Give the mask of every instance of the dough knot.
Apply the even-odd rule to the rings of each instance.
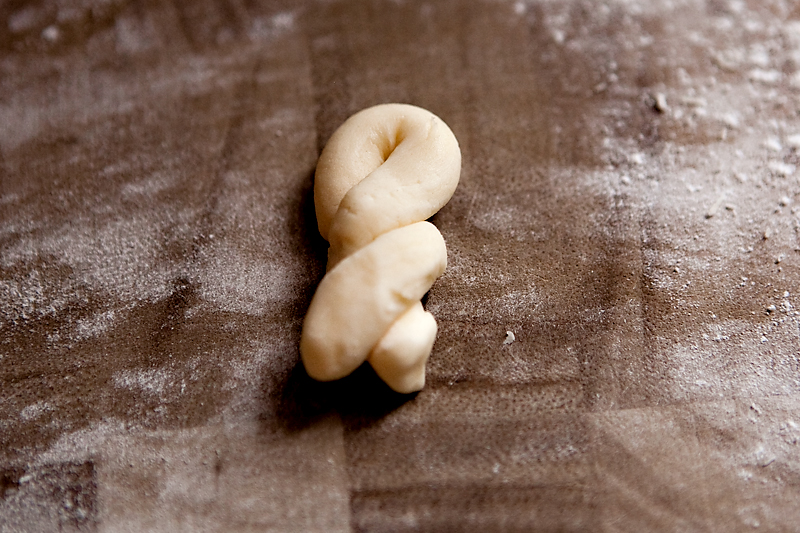
[[[425,109],[403,104],[385,104],[366,109],[352,116],[334,132],[320,156],[315,175],[314,196],[319,232],[329,242],[328,269],[313,298],[304,322],[300,345],[302,360],[310,376],[321,381],[335,380],[348,375],[366,360],[392,389],[404,393],[420,390],[425,383],[425,365],[435,339],[437,327],[433,316],[424,310],[420,300],[445,269],[447,260],[445,242],[436,227],[426,221],[450,200],[460,177],[461,156],[456,137],[443,121]]]

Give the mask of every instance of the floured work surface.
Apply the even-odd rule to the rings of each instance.
[[[0,523],[4,531],[298,531],[787,530],[800,523],[800,391],[798,189],[800,9],[789,2],[502,2],[313,2],[253,7],[231,2],[109,2],[5,2],[0,7],[0,313]],[[340,382],[318,385],[304,376],[297,351],[302,318],[324,269],[325,246],[316,232],[311,191],[314,165],[321,147],[345,117],[367,106],[394,100],[428,108],[452,126],[465,155],[461,184],[452,200],[433,220],[448,242],[449,267],[425,300],[441,326],[424,391],[411,399],[392,395],[367,368]]]

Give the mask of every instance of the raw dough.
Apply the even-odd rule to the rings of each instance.
[[[436,336],[436,322],[419,301],[446,267],[446,250],[444,240],[436,227],[425,221],[449,201],[458,183],[461,165],[460,149],[453,133],[442,120],[424,109],[404,104],[385,104],[366,109],[352,116],[334,133],[320,156],[315,176],[315,204],[320,234],[329,242],[328,271],[314,296],[304,323],[300,346],[301,357],[309,375],[317,380],[328,381],[344,377],[368,360],[380,377],[394,390],[405,393],[421,390],[425,381],[425,365]]]

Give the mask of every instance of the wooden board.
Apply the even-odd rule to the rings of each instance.
[[[793,2],[505,1],[310,1],[306,2],[47,0],[0,2],[0,529],[4,531],[684,531],[793,530],[800,521],[800,370],[798,194],[800,7]],[[320,385],[304,375],[297,349],[303,315],[324,269],[325,243],[317,234],[312,195],[313,171],[320,149],[341,121],[362,108],[382,102],[408,102],[430,109],[452,126],[463,151],[463,177],[453,200],[433,219],[448,243],[449,267],[425,300],[440,325],[424,391],[410,397],[392,394],[367,367],[341,382]]]

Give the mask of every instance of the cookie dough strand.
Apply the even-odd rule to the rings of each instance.
[[[396,391],[406,393],[420,390],[425,382],[425,364],[433,346],[437,330],[435,319],[423,309],[420,300],[445,269],[447,256],[444,240],[436,227],[425,221],[449,201],[457,185],[460,173],[461,155],[456,139],[444,122],[428,111],[409,105],[389,104],[367,109],[352,116],[334,133],[320,156],[315,177],[315,203],[320,234],[330,242],[327,272],[315,294],[304,323],[300,346],[301,357],[310,376],[323,382],[347,376],[367,359],[383,380]]]
[[[446,250],[444,241],[435,226],[427,222],[420,222],[389,232],[345,259],[324,277],[313,298],[304,323],[300,347],[303,362],[310,376],[321,381],[329,381],[346,376],[362,364],[393,323],[419,301],[446,267]]]
[[[315,197],[321,234],[330,242],[329,269],[345,257],[387,231],[429,218],[448,202],[458,183],[461,161],[458,144],[453,134],[443,121],[427,111],[409,105],[391,104],[368,109],[351,117],[333,136],[323,151],[316,175]],[[352,136],[368,131],[365,140],[353,142]],[[360,176],[352,170],[344,171],[347,161],[352,161]],[[341,171],[344,177],[339,177],[329,170]],[[352,152],[357,145],[361,155]]]

